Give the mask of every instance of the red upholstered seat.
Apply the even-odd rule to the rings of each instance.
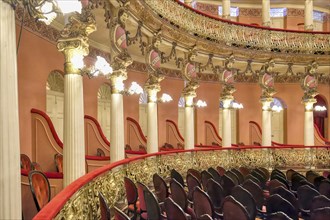
[[[116,207],[114,207],[114,219],[117,220],[130,220],[130,218],[122,211]]]
[[[169,195],[168,187],[167,186],[165,181],[159,174],[155,173],[153,176],[153,182],[155,190],[155,193],[158,200],[158,202],[164,202],[165,200]]]
[[[103,194],[100,191],[99,193],[100,209],[101,216],[101,220],[110,220],[111,218],[110,212],[110,208],[109,208],[108,204],[107,204]]]
[[[30,186],[36,206],[37,210],[40,211],[50,200],[51,194],[49,182],[47,178],[42,172],[38,171],[31,171],[29,174],[29,182]]]
[[[144,190],[148,189],[146,188],[148,187],[143,184],[144,183],[137,182],[138,195],[139,199],[140,216],[141,219],[145,219],[146,220],[148,216],[147,211],[146,204],[144,196]]]
[[[170,198],[168,198],[165,200],[165,204],[166,216],[168,220],[186,220],[190,219],[190,216],[187,216],[181,207]]]
[[[137,216],[140,211],[140,205],[138,201],[138,193],[137,188],[132,180],[127,177],[124,177],[124,183],[126,191],[126,196],[128,204],[128,213],[131,212],[134,214],[134,218],[135,220]]]
[[[59,154],[55,154],[54,159],[56,167],[58,172],[63,172],[63,155]]]
[[[102,149],[98,148],[97,149],[97,156],[104,157],[105,155],[105,153]]]
[[[27,170],[27,172],[31,171],[32,167],[31,166],[31,162],[30,158],[26,155],[25,154],[21,154],[20,156],[21,168]]]

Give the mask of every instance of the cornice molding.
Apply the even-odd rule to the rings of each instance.
[[[48,26],[41,22],[36,21],[27,14],[21,7],[16,7],[16,17],[17,25],[19,25],[24,16],[23,28],[42,38],[43,39],[48,41],[55,45],[60,36],[60,31],[51,26]],[[201,48],[211,53],[216,52],[220,52],[224,55],[228,55],[235,52],[235,56],[250,57],[256,57],[265,58],[267,54],[261,52],[249,51],[247,56],[246,51],[223,48],[215,48],[214,45],[200,40],[199,45],[199,49]],[[193,43],[197,41],[191,41],[191,38],[184,34],[179,30],[171,28],[167,25],[164,25],[162,31],[165,36],[171,35],[179,42],[188,42],[188,46],[192,46]],[[299,83],[300,79],[299,75],[279,75],[274,78],[277,83]],[[89,52],[89,56],[95,58],[99,55],[110,61],[111,57],[110,53],[90,45]],[[160,70],[165,77],[182,78],[182,74],[180,70],[176,69],[160,68]],[[201,81],[218,82],[218,75],[211,73],[197,73],[197,79]],[[253,75],[247,75],[238,73],[235,80],[239,83],[256,83],[257,81]],[[128,70],[135,71],[147,74],[147,67],[145,63],[138,62],[134,61],[133,64],[128,67]],[[329,85],[330,83],[330,75],[320,75],[317,83]],[[284,59],[293,61],[301,61],[301,57],[291,59],[293,57],[288,55]],[[145,17],[152,19],[155,17],[148,12],[144,11],[140,13],[146,13]],[[154,27],[158,27],[158,23],[154,23]]]

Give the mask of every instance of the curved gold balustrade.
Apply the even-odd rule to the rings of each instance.
[[[156,13],[160,15],[166,20],[174,24],[188,33],[223,44],[227,46],[267,51],[272,51],[286,53],[315,54],[330,54],[330,34],[325,32],[314,32],[294,31],[270,28],[256,27],[213,17],[202,13],[191,8],[183,4],[176,0],[142,0],[147,5]]]
[[[157,172],[165,178],[170,177],[170,171],[173,167],[180,172],[184,177],[188,168],[194,168],[200,170],[208,169],[210,167],[222,166],[226,169],[243,166],[250,168],[261,167],[265,167],[270,169],[277,168],[287,169],[288,168],[293,168],[298,170],[319,169],[329,168],[330,160],[330,146],[314,147],[309,148],[301,147],[257,147],[223,148],[209,148],[196,150],[184,151],[162,152],[123,160],[98,169],[80,178],[68,186],[61,192],[45,207],[38,214],[34,219],[99,219],[100,215],[98,193],[102,192],[105,196],[109,205],[113,206],[120,201],[124,201],[125,197],[125,191],[122,178],[126,175],[136,181],[142,182],[148,185],[152,182],[152,175]]]

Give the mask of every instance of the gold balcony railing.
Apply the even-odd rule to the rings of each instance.
[[[330,54],[330,34],[323,32],[310,32],[286,30],[261,27],[256,27],[235,22],[225,20],[210,16],[184,5],[176,0],[143,0],[154,12],[160,15],[166,20],[174,24],[188,33],[219,43],[229,46],[267,51],[271,51],[287,53],[316,54]]]
[[[125,190],[123,181],[123,177],[127,176],[131,178],[135,181],[139,181],[148,185],[152,184],[152,175],[157,172],[164,178],[170,177],[170,171],[174,168],[184,176],[189,168],[193,168],[199,170],[204,170],[213,167],[221,166],[227,169],[243,166],[249,168],[264,167],[270,170],[274,168],[285,169],[293,168],[299,171],[313,169],[317,171],[329,168],[330,160],[330,146],[314,147],[298,147],[282,146],[280,147],[243,147],[221,148],[209,148],[185,151],[177,151],[156,153],[123,160],[101,168],[87,174],[68,186],[61,192],[45,207],[38,214],[34,219],[99,219],[100,215],[98,193],[102,192],[105,196],[109,205],[113,206],[120,202],[125,201]]]

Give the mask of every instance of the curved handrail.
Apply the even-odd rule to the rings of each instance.
[[[129,121],[130,121],[134,124],[135,124],[138,129],[139,133],[139,134],[144,142],[147,142],[147,140],[143,133],[143,132],[140,125],[139,124],[136,120],[130,117],[125,118]]]
[[[184,141],[184,139],[181,134],[178,128],[176,123],[173,121],[169,119],[168,119],[165,121],[170,123],[174,126],[177,133],[179,137],[182,141],[183,143]]]
[[[276,142],[273,141],[271,142],[273,146],[284,146],[282,147],[289,146],[293,146],[300,147],[304,145],[290,144],[291,145],[287,144],[283,144]],[[262,130],[260,126],[257,122],[253,121],[249,121],[250,124],[254,124],[256,126],[262,136]]]
[[[314,127],[316,131],[318,136],[319,136],[321,140],[325,142],[326,146],[327,145],[329,144],[330,146],[330,140],[325,139],[320,132],[320,131],[317,125],[314,123]]]
[[[58,136],[53,124],[49,116],[44,112],[40,110],[32,108],[31,111],[31,113],[34,113],[39,115],[43,117],[46,121],[55,140],[58,145],[62,148],[63,148],[63,143]]]
[[[99,123],[94,117],[87,115],[85,115],[84,118],[87,119],[88,119],[94,122],[101,137],[104,142],[109,146],[110,146],[110,142],[106,137],[103,132],[101,127]]]
[[[219,135],[214,124],[212,122],[205,120],[204,123],[209,124],[213,129],[214,130],[217,137],[219,139],[222,141],[222,139]]]
[[[152,0],[143,0],[146,5],[155,13],[159,14],[163,18],[189,33],[191,33],[202,38],[225,44],[225,45],[230,46],[269,51],[273,50],[294,53],[309,54],[322,51],[325,54],[329,54],[330,48],[330,33],[326,32],[314,32],[277,29],[273,28],[259,27],[228,21],[202,13],[176,0],[160,0],[156,1]]]
[[[162,156],[172,154],[177,155],[175,154],[188,153],[201,153],[201,158],[205,158],[205,153],[212,151],[212,155],[219,153],[225,153],[229,156],[232,156],[232,158],[223,158],[227,161],[228,159],[233,160],[233,163],[235,163],[235,156],[234,152],[240,153],[245,151],[243,150],[253,150],[270,149],[275,151],[275,152],[262,150],[265,153],[269,152],[268,156],[272,156],[276,151],[276,150],[281,151],[285,149],[296,150],[300,149],[304,149],[304,153],[307,146],[298,146],[294,147],[290,146],[282,147],[276,147],[272,146],[268,147],[260,146],[243,146],[241,147],[225,147],[216,149],[214,148],[201,149],[187,150],[180,150],[161,152],[139,156],[137,157],[125,159],[105,166],[97,169],[81,177],[72,183],[64,189],[55,197],[36,215],[34,219],[54,219],[63,207],[78,190],[85,186],[98,177],[115,168],[122,166],[131,162],[143,159],[150,158],[157,156]],[[325,149],[327,150],[324,155],[328,157],[330,156],[327,152],[330,148],[330,146],[311,146],[307,148],[316,149]],[[257,160],[266,161],[261,159],[266,155],[259,153],[260,158]],[[292,155],[294,158],[297,156],[294,151]],[[284,151],[276,156],[284,155]],[[317,151],[313,151],[307,152],[307,154],[312,153]],[[227,154],[228,150],[233,151]],[[142,169],[138,165],[138,170]],[[217,156],[214,160],[218,161]],[[304,155],[301,156],[305,157]]]
[[[295,30],[278,28],[274,28],[262,26],[257,26],[249,24],[233,21],[219,17],[214,16],[203,12],[193,8],[190,6],[178,0],[173,0],[175,1],[179,4],[195,12],[204,16],[209,17],[216,20],[227,23],[236,25],[245,26],[258,29],[272,30],[275,31],[293,32],[304,33],[313,34],[311,33],[324,34],[330,34],[330,32],[317,31],[299,30]]]

